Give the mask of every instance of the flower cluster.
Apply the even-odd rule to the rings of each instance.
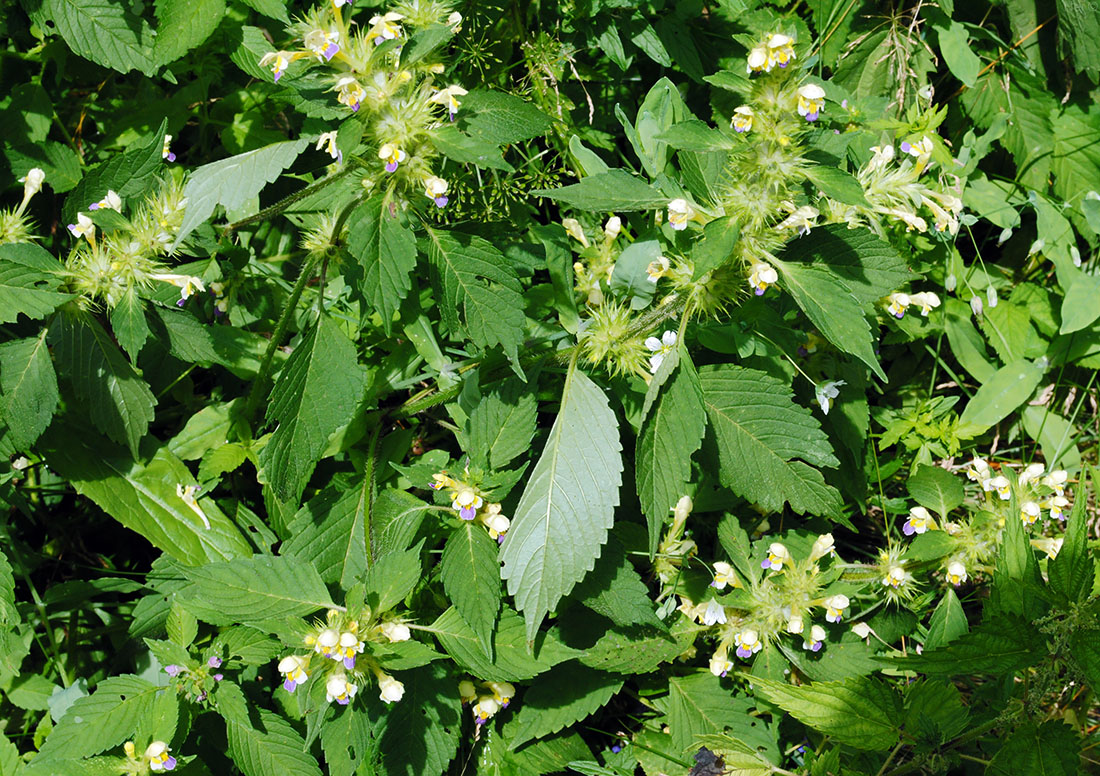
[[[1064,523],[1069,502],[1065,495],[1065,486],[1068,480],[1068,473],[1064,470],[1053,470],[1048,473],[1042,463],[1033,463],[1023,468],[1016,479],[1015,488],[1020,510],[1019,517],[1026,526],[1033,526],[1041,515],[1043,510],[1047,510],[1050,520]],[[994,475],[988,462],[976,456],[967,466],[966,472],[969,479],[979,484],[988,497],[992,498],[994,493],[998,501],[1009,501],[1013,491],[1012,482],[1003,474]]]
[[[205,703],[216,684],[225,677],[219,670],[223,663],[222,659],[216,655],[211,655],[201,664],[192,663],[188,665],[171,664],[165,665],[163,670],[172,678],[171,684],[176,691],[195,703]]]
[[[469,705],[472,715],[477,726],[482,726],[500,710],[508,707],[516,691],[514,686],[507,682],[484,681],[476,683],[470,680],[464,680],[459,683],[458,688],[463,705]]]
[[[888,314],[898,319],[902,319],[910,306],[918,307],[922,317],[926,317],[930,314],[931,310],[939,307],[941,303],[939,296],[932,291],[912,294],[907,294],[903,292],[896,292],[891,294],[883,300],[882,304]]]
[[[380,699],[387,703],[399,702],[404,694],[404,684],[384,672],[377,661],[366,648],[367,642],[388,643],[408,640],[411,634],[408,626],[399,620],[370,615],[369,610],[364,619],[350,617],[343,611],[332,609],[327,613],[325,621],[316,623],[303,641],[312,651],[304,655],[294,654],[283,656],[278,663],[278,670],[283,679],[283,688],[291,693],[317,673],[323,675],[327,702],[347,706],[358,692],[365,678],[372,674],[378,686]]]
[[[509,519],[501,513],[501,503],[491,503],[486,501],[482,492],[476,485],[452,477],[443,471],[433,475],[433,481],[429,486],[434,490],[447,490],[451,498],[451,506],[461,519],[467,521],[474,521],[485,527],[491,537],[499,543],[503,542],[510,525]]]

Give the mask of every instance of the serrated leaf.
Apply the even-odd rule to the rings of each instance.
[[[697,119],[690,119],[679,122],[657,135],[656,139],[676,149],[691,151],[703,151],[730,150],[735,148],[735,141],[723,132]]]
[[[463,97],[459,114],[461,127],[472,136],[497,145],[511,144],[544,134],[552,124],[551,118],[526,101],[507,93],[485,89],[475,89]]]
[[[885,382],[886,377],[873,351],[871,331],[865,315],[865,307],[839,275],[823,264],[812,265],[793,262],[789,260],[773,261],[780,274],[780,285],[792,295],[797,303],[826,338],[838,348],[857,357],[873,370]]]
[[[1064,722],[1053,720],[1039,724],[1027,721],[1008,738],[989,764],[985,772],[987,776],[1074,776],[1082,772],[1080,759],[1081,741],[1078,732]]]
[[[729,690],[722,687],[718,678],[707,672],[669,679],[668,723],[673,745],[677,754],[686,750],[698,735],[720,733],[728,727],[732,727],[754,707],[749,699],[742,696],[734,696]]]
[[[1092,593],[1095,576],[1095,564],[1089,546],[1085,506],[1088,499],[1088,478],[1082,475],[1077,490],[1077,496],[1066,525],[1063,545],[1055,558],[1048,565],[1048,573],[1051,590],[1060,595],[1068,602],[1084,603]]]
[[[446,544],[440,563],[440,571],[445,590],[464,621],[476,635],[486,655],[491,657],[492,632],[500,606],[500,580],[497,542],[490,538],[483,526],[464,521],[452,533]]]
[[[154,416],[155,398],[146,384],[123,357],[111,338],[98,322],[88,314],[81,312],[57,316],[50,325],[49,337],[61,375],[69,381],[78,400],[85,409],[92,424],[113,440],[127,445],[133,456],[137,457],[138,445]]]
[[[437,23],[420,28],[410,37],[401,50],[401,67],[406,68],[422,59],[443,45],[453,37],[455,31],[450,25]]]
[[[351,708],[344,708],[337,713],[336,717],[324,723],[321,732],[321,742],[325,757],[325,764],[331,776],[353,776],[361,763],[365,760],[369,761],[377,750],[378,745],[371,735],[371,725],[368,715]]]
[[[514,751],[526,742],[557,732],[586,718],[607,704],[623,685],[623,679],[570,661],[555,667],[538,677],[525,691],[517,713],[511,722],[505,727],[504,734],[512,737],[508,748]]]
[[[109,0],[46,0],[44,9],[65,41],[75,53],[100,65],[125,73],[136,69],[151,77],[157,66],[152,51],[155,33],[144,20],[129,12],[126,6]]]
[[[520,284],[511,265],[495,246],[482,238],[457,232],[439,231],[429,228],[429,256],[434,273],[432,277],[437,293],[437,301],[443,321],[450,331],[465,334],[476,344],[487,348],[499,343],[514,365],[518,363],[518,350],[523,341],[525,318]]]
[[[276,143],[222,160],[206,164],[193,171],[184,189],[187,207],[174,243],[173,250],[197,227],[208,220],[218,205],[224,206],[226,210],[237,211],[258,195],[265,185],[275,180],[283,170],[292,164],[308,144],[308,139],[302,138],[298,140]]]
[[[924,643],[924,650],[928,651],[937,649],[946,645],[957,638],[969,633],[969,626],[965,613],[957,596],[953,590],[948,589],[934,611],[929,622],[928,633]]]
[[[903,658],[884,658],[902,670],[914,671],[932,676],[946,676],[970,674],[984,674],[999,675],[1022,669],[1036,663],[1042,656],[1035,648],[1035,644],[1042,642],[1042,637],[1027,621],[1008,615],[1000,615],[994,620],[985,622],[975,630],[957,637],[947,644],[918,655],[913,653]]]
[[[85,171],[83,179],[71,192],[62,209],[63,218],[62,223],[74,222],[78,213],[87,208],[90,203],[100,200],[108,190],[114,190],[124,199],[145,193],[153,176],[162,171],[166,163],[162,157],[163,141],[167,125],[165,118],[144,144],[138,144],[124,153],[113,156],[105,162]]]
[[[368,565],[366,532],[371,508],[371,478],[363,477],[357,487],[342,491],[328,487],[308,502],[298,511],[289,527],[290,538],[280,547],[280,553],[312,564],[325,582],[338,582],[345,591],[366,571]]]
[[[512,378],[481,398],[470,414],[466,429],[468,448],[466,452],[493,470],[501,470],[517,457],[529,451],[536,426],[537,412],[537,401],[534,393],[517,378]]]
[[[15,607],[14,582],[13,570],[5,554],[0,550],[0,626],[12,626],[18,621],[18,613]]]
[[[183,569],[191,584],[179,593],[179,598],[189,610],[201,619],[215,625],[228,625],[302,616],[334,606],[324,582],[312,566],[299,560],[285,557],[256,555],[250,558],[242,558]]]
[[[359,366],[355,347],[338,325],[326,315],[322,315],[316,324],[290,356],[272,390],[266,416],[269,421],[276,421],[278,425],[260,455],[261,466],[278,497],[285,501],[297,501],[326,446],[329,437],[352,418],[365,384],[365,378]]]
[[[671,509],[686,492],[691,473],[691,459],[702,443],[706,429],[706,413],[698,376],[690,358],[677,351],[667,355],[650,384],[645,399],[641,432],[637,438],[635,458],[635,475],[638,497],[648,525],[650,556],[656,552],[662,529]]]
[[[208,451],[203,455],[199,468],[198,478],[201,482],[205,482],[222,477],[225,473],[233,471],[240,467],[250,456],[250,449],[241,443],[227,443]]]
[[[691,259],[693,266],[693,279],[697,280],[707,273],[725,264],[733,253],[740,236],[740,224],[731,217],[713,219],[704,228],[704,235],[692,246]]]
[[[0,345],[0,417],[6,423],[11,443],[19,450],[30,448],[49,424],[58,405],[59,395],[55,371],[46,343],[46,330],[42,329],[38,336],[6,342]]]
[[[543,619],[593,566],[612,524],[621,481],[622,465],[617,421],[601,389],[575,367],[570,369],[563,391],[560,410],[541,455],[522,494],[501,553],[502,576],[526,619],[528,639],[533,639]]]
[[[543,197],[571,206],[580,210],[628,212],[663,208],[670,199],[641,179],[621,169],[611,169],[584,178],[578,183],[558,188],[531,191],[529,195]]]
[[[654,603],[644,582],[629,560],[621,543],[613,535],[608,541],[595,566],[574,589],[572,597],[585,606],[620,626],[643,624],[661,628],[665,627],[655,613]]]
[[[456,752],[461,728],[461,708],[459,696],[455,690],[457,679],[438,664],[403,673],[401,679],[405,687],[405,694],[401,701],[388,708],[385,728],[381,735],[380,746],[383,757],[383,766],[388,776],[419,776],[444,772]]]
[[[349,218],[348,250],[357,259],[362,271],[362,277],[357,279],[360,292],[379,314],[386,334],[392,332],[393,316],[413,285],[410,276],[416,265],[417,248],[412,232],[400,222],[396,215],[390,215],[385,195],[377,194],[358,207]]]
[[[906,485],[910,495],[922,506],[934,510],[943,520],[953,510],[962,504],[965,496],[963,485],[957,476],[939,467],[920,465],[912,476],[907,481]]]
[[[770,512],[779,512],[787,502],[795,511],[821,515],[839,515],[842,500],[835,488],[826,484],[820,472],[809,465],[833,467],[839,465],[824,434],[810,412],[794,403],[788,386],[762,372],[729,365],[706,367],[699,372],[706,410],[718,444],[719,476],[723,484]]]
[[[871,207],[866,198],[862,186],[854,176],[836,167],[820,166],[810,166],[805,171],[806,177],[828,197],[843,204]]]
[[[223,681],[216,694],[218,709],[225,721],[229,755],[237,767],[247,776],[283,776],[290,774],[305,776],[321,776],[321,771],[315,759],[306,749],[304,740],[288,721],[281,716],[265,709],[252,706],[237,686]]]
[[[502,158],[501,151],[497,145],[479,137],[475,138],[461,132],[453,126],[442,126],[433,131],[430,140],[437,150],[448,158],[461,163],[469,163],[485,169],[496,169],[512,173],[515,168]]]
[[[842,225],[827,225],[813,230],[809,240],[802,238],[789,242],[782,255],[785,261],[811,262],[826,266],[843,283],[860,303],[872,304],[914,279],[915,275],[906,265],[894,247],[867,230],[850,230]]]
[[[218,27],[226,11],[225,0],[156,0],[156,10],[158,21],[157,35],[153,55],[159,65],[169,64],[204,42]]]
[[[891,687],[879,681],[862,677],[841,682],[820,682],[809,685],[796,686],[755,676],[752,681],[759,694],[814,730],[833,737],[840,742],[861,750],[886,751],[897,743],[899,735],[900,701]]]
[[[111,312],[111,327],[116,339],[129,355],[132,363],[136,363],[141,350],[150,332],[145,316],[144,303],[137,294],[135,289],[131,287]]]
[[[375,612],[386,612],[407,597],[420,580],[422,568],[420,554],[423,540],[414,547],[403,551],[389,553],[377,559],[367,570],[363,577],[363,581],[367,602]]]
[[[498,626],[493,636],[492,660],[486,657],[475,634],[463,620],[455,607],[450,608],[426,629],[437,637],[444,649],[460,666],[476,676],[490,678],[497,681],[524,681],[545,671],[554,665],[579,656],[579,652],[562,644],[553,634],[541,634],[535,643],[533,652],[528,651],[523,619],[512,609],[505,604],[501,610]]]
[[[962,732],[969,719],[969,712],[962,702],[961,694],[954,685],[946,681],[925,680],[909,686],[906,692],[905,702],[906,708],[904,726],[911,735],[915,734],[934,746],[944,743]]]
[[[0,323],[13,323],[21,313],[33,319],[45,317],[63,303],[71,299],[73,295],[55,291],[60,283],[59,270],[63,267],[56,259],[40,247],[32,243],[0,244]]]
[[[630,675],[650,673],[665,663],[670,662],[683,651],[683,647],[670,637],[666,629],[643,625],[614,628],[608,630],[579,658],[580,662],[590,667],[611,672]]]
[[[36,758],[42,764],[66,759],[73,760],[97,754],[120,745],[131,738],[139,728],[147,724],[153,709],[156,695],[164,689],[136,676],[124,675],[101,681],[93,694],[75,701],[49,735]]]

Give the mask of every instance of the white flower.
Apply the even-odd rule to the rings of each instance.
[[[830,381],[815,386],[815,398],[823,413],[827,415],[831,407],[833,402],[839,394],[839,387],[847,384],[845,381]]]
[[[1044,552],[1050,560],[1055,559],[1063,545],[1064,539],[1060,537],[1054,538],[1041,537],[1036,539],[1031,539],[1030,544],[1036,548]]]
[[[870,149],[873,154],[872,158],[868,164],[868,171],[876,171],[885,168],[888,164],[894,158],[895,152],[892,145],[886,145],[881,147],[873,145]]]
[[[787,632],[793,634],[801,634],[804,630],[805,627],[803,617],[800,615],[794,615],[789,620],[787,624]]]
[[[745,133],[751,131],[754,117],[754,113],[751,107],[742,105],[738,107],[734,110],[734,114],[731,120],[731,127],[738,133]]]
[[[654,354],[649,359],[650,372],[655,374],[663,362],[665,356],[671,352],[677,341],[677,332],[668,330],[663,333],[660,340],[655,337],[650,337],[645,340],[645,347]]]
[[[762,645],[758,634],[755,630],[747,629],[736,634],[733,641],[738,645],[737,647],[736,654],[743,659],[748,659],[753,654],[762,650]]]
[[[934,147],[933,142],[928,136],[923,136],[920,140],[914,143],[903,142],[901,145],[901,150],[916,158],[929,156],[932,152]]]
[[[411,636],[410,628],[403,623],[392,621],[388,621],[383,623],[380,627],[382,634],[391,642],[400,642],[409,640]]]
[[[751,50],[747,58],[747,71],[750,75],[755,72],[770,71],[771,67],[767,49],[764,45],[760,45]]]
[[[150,279],[168,283],[181,289],[180,299],[177,303],[180,307],[191,296],[197,291],[201,292],[205,292],[205,286],[200,278],[193,276],[168,273],[155,273],[149,275]]]
[[[145,758],[149,760],[149,766],[150,770],[156,772],[173,770],[177,764],[177,760],[169,754],[170,749],[164,741],[154,741],[147,748],[144,754]]]
[[[1043,475],[1045,471],[1045,466],[1041,463],[1032,463],[1024,468],[1024,470],[1019,474],[1018,482],[1021,487],[1025,486],[1030,482],[1039,480]]]
[[[920,292],[909,296],[910,303],[921,308],[921,313],[922,317],[927,317],[932,309],[940,307],[941,301],[936,293],[932,292]]]
[[[816,224],[816,219],[820,214],[818,210],[811,206],[802,206],[797,209],[775,227],[778,230],[797,227],[799,235],[807,235]]]
[[[379,45],[388,40],[396,39],[402,35],[402,28],[396,23],[404,18],[403,15],[395,12],[391,12],[381,16],[377,15],[368,20],[372,26],[367,35],[373,37],[375,45]]]
[[[721,649],[713,654],[709,662],[709,669],[712,674],[718,677],[725,677],[729,671],[733,669],[734,665],[729,659],[725,649]]]
[[[659,279],[667,274],[670,268],[670,262],[667,257],[661,256],[648,265],[646,270],[648,282],[657,283]]]
[[[911,302],[910,296],[902,292],[896,292],[888,295],[886,308],[889,313],[898,319],[902,318]]]
[[[82,213],[77,215],[77,224],[68,224],[68,229],[76,238],[85,237],[91,242],[94,242],[95,230],[95,225],[89,217]]]
[[[425,187],[425,194],[434,201],[437,207],[443,208],[449,200],[446,195],[449,185],[447,181],[437,176],[433,175],[425,179],[424,183]]]
[[[1064,495],[1064,487],[1068,479],[1068,473],[1064,470],[1053,470],[1042,480],[1042,484],[1053,489],[1058,496]]]
[[[170,144],[173,138],[171,134],[165,134],[162,149],[162,158],[170,162],[175,162],[176,156],[170,149]]]
[[[995,490],[998,496],[1002,500],[1009,500],[1011,493],[1011,486],[1009,480],[1002,475],[1000,475],[989,480],[989,487],[986,491]]]
[[[111,209],[121,213],[122,200],[114,190],[109,190],[103,199],[89,205],[88,209],[92,211],[103,209]]]
[[[798,99],[797,112],[809,122],[816,121],[819,116],[824,104],[825,92],[821,87],[815,84],[806,84],[798,89]]]
[[[850,604],[848,597],[842,594],[838,594],[829,598],[824,601],[826,608],[826,620],[833,623],[837,623],[841,621],[844,611]]]
[[[934,521],[930,513],[922,506],[912,507],[910,511],[909,517],[903,527],[903,534],[907,536],[925,533],[930,527],[934,525]]]
[[[331,157],[339,163],[342,161],[342,153],[339,149],[336,144],[338,132],[336,130],[321,134],[316,144],[315,149],[320,151],[323,147]]]
[[[768,287],[776,283],[778,279],[778,275],[776,270],[768,264],[761,262],[754,264],[749,278],[748,283],[755,295],[760,296],[764,294]]]
[[[737,586],[737,579],[730,564],[722,561],[717,561],[713,564],[714,574],[714,580],[710,585],[718,590],[722,590],[728,585]]]
[[[761,562],[761,568],[769,569],[775,572],[780,572],[786,562],[790,561],[791,557],[788,550],[782,543],[774,542],[769,547],[767,558]]]
[[[578,220],[570,217],[562,220],[562,225],[565,229],[568,235],[582,244],[585,248],[589,247],[589,243],[585,235],[582,227]]]
[[[617,216],[611,216],[604,225],[604,234],[610,239],[614,239],[621,233],[621,219]]]
[[[873,631],[867,623],[863,622],[852,624],[852,630],[859,638],[864,639],[868,638]]]
[[[668,221],[673,229],[679,231],[686,229],[688,221],[695,217],[695,212],[691,205],[683,198],[678,198],[670,201],[667,206],[668,214]]]
[[[330,659],[340,660],[339,648],[340,635],[339,631],[331,628],[326,628],[319,633],[315,640],[314,647],[314,651]]]
[[[803,641],[803,648],[810,651],[817,652],[822,648],[825,639],[827,635],[825,629],[821,626],[816,624],[811,627],[809,639]]]
[[[946,573],[946,578],[949,583],[957,587],[968,579],[968,575],[964,564],[960,561],[956,560],[949,563]]]
[[[282,658],[277,667],[280,674],[284,675],[284,688],[289,692],[294,692],[298,685],[308,680],[309,675],[306,669],[308,662],[308,658],[303,656],[295,655],[290,655]]]
[[[342,673],[331,675],[326,683],[326,701],[330,703],[334,701],[341,705],[347,705],[358,691],[358,685],[348,681],[346,676]]]
[[[378,679],[378,684],[380,692],[380,699],[388,704],[400,701],[403,697],[405,689],[403,683],[390,676],[385,674],[381,674]]]
[[[199,486],[195,485],[189,485],[185,486],[179,483],[176,486],[176,494],[202,521],[207,530],[211,530],[211,525],[204,512],[197,502],[197,497],[199,490]]]
[[[1030,526],[1034,524],[1040,515],[1040,505],[1033,501],[1026,501],[1021,506],[1021,520],[1025,525]]]
[[[889,567],[886,575],[882,581],[882,585],[897,589],[913,580],[913,576],[907,572],[900,564]]]
[[[815,541],[811,549],[810,560],[814,562],[830,554],[835,552],[835,546],[832,534],[821,534]]]
[[[1050,518],[1055,520],[1062,521],[1066,519],[1064,512],[1065,508],[1069,506],[1069,502],[1067,498],[1061,495],[1052,495],[1051,497],[1041,502],[1040,506],[1050,510]]]
[[[435,93],[429,100],[432,103],[443,105],[447,107],[450,120],[453,121],[461,104],[458,98],[467,94],[467,90],[457,85],[452,85]]]
[[[24,184],[24,201],[28,201],[33,196],[40,191],[45,180],[45,172],[40,168],[35,167],[29,170],[19,181]]]
[[[981,316],[983,312],[983,304],[981,298],[975,294],[969,301],[972,311],[975,316]]]
[[[727,619],[724,607],[720,605],[716,600],[712,599],[707,603],[706,609],[703,615],[703,624],[709,626],[726,623]]]

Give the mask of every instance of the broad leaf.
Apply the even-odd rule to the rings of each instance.
[[[939,467],[920,465],[912,476],[907,480],[906,485],[910,495],[922,506],[934,510],[943,520],[954,509],[962,504],[965,496],[962,483],[957,476]]]
[[[961,427],[974,435],[979,434],[1002,420],[1032,396],[1046,370],[1046,359],[1042,358],[1033,363],[1022,359],[1010,363],[1000,369],[986,382],[981,386],[965,407],[959,421]]]
[[[192,584],[179,593],[180,599],[191,612],[201,619],[215,625],[227,625],[302,616],[333,606],[324,582],[311,565],[292,558],[259,555],[188,568],[183,571]]]
[[[420,553],[423,542],[419,542],[415,547],[402,551],[389,553],[377,559],[368,569],[363,578],[367,604],[376,612],[387,612],[408,596],[420,580],[422,571]]]
[[[670,662],[683,652],[683,647],[669,635],[665,627],[645,626],[628,626],[608,630],[579,658],[580,662],[590,667],[622,674],[635,675],[650,673],[665,663]]]
[[[1051,589],[1070,603],[1084,603],[1092,593],[1095,576],[1095,562],[1089,548],[1086,511],[1085,510],[1088,494],[1087,478],[1082,475],[1077,491],[1075,502],[1067,523],[1062,547],[1055,558],[1048,564],[1048,573]]]
[[[663,208],[670,199],[641,179],[621,169],[612,169],[584,178],[578,183],[555,189],[530,191],[530,195],[544,197],[582,210],[627,212]]]
[[[291,537],[280,547],[281,554],[298,558],[313,565],[325,582],[339,582],[343,589],[348,589],[367,568],[367,526],[370,519],[370,478],[363,477],[357,487],[342,491],[328,487],[304,505],[298,512],[289,527]]]
[[[529,451],[536,426],[537,412],[536,396],[517,378],[512,378],[483,397],[470,413],[466,429],[469,454],[492,470],[501,470],[517,457]]]
[[[842,225],[827,225],[813,230],[811,235],[789,242],[782,255],[785,262],[811,262],[815,265],[824,265],[843,283],[858,301],[864,304],[872,304],[913,280],[915,276],[892,246],[867,230],[851,230]]]
[[[602,391],[581,371],[571,368],[563,390],[560,410],[541,455],[522,494],[501,553],[502,575],[526,620],[528,637],[532,640],[543,619],[593,566],[612,524],[619,497],[622,469],[617,421]]]
[[[149,326],[145,316],[144,303],[132,287],[124,295],[111,312],[111,327],[116,339],[125,351],[129,354],[131,362],[136,364],[140,352],[150,333]]]
[[[934,611],[929,622],[928,633],[924,643],[924,651],[934,650],[944,646],[959,637],[969,633],[969,626],[966,615],[958,598],[953,590],[948,589]]]
[[[144,679],[131,675],[122,675],[101,681],[94,693],[75,701],[49,736],[35,759],[36,764],[90,756],[122,745],[124,741],[131,739],[139,728],[148,725],[157,693],[164,690]]]
[[[901,669],[936,676],[979,674],[1001,675],[1027,667],[1038,661],[1042,656],[1034,647],[1043,637],[1032,627],[1020,618],[1000,615],[969,633],[965,633],[934,649],[928,650],[919,655],[911,653],[907,657],[883,658]]]
[[[1080,760],[1081,746],[1080,736],[1074,728],[1061,721],[1051,720],[1043,723],[1026,722],[1009,737],[993,759],[985,772],[987,776],[1073,776],[1083,772]]]
[[[58,273],[62,265],[52,256],[40,247],[32,243],[0,244],[0,323],[13,323],[21,313],[33,319],[45,317],[61,304],[71,299],[73,295],[55,291],[61,282]]]
[[[406,688],[404,698],[387,710],[380,745],[385,773],[389,776],[420,776],[424,774],[443,773],[456,753],[461,727],[461,703],[456,689],[457,679],[438,664],[403,673],[400,678]]]
[[[217,710],[225,720],[229,754],[237,767],[247,776],[281,776],[292,773],[304,776],[321,776],[321,771],[314,757],[308,753],[301,735],[282,716],[261,708],[254,708],[235,684],[223,683],[216,692]]]
[[[606,617],[618,626],[629,626],[639,624],[649,625],[664,629],[663,624],[656,615],[654,603],[644,582],[629,560],[621,543],[613,535],[609,540],[594,568],[574,589],[573,597],[585,606]]]
[[[384,196],[379,193],[357,208],[349,219],[348,249],[359,263],[363,275],[357,279],[360,292],[380,316],[386,334],[391,332],[394,315],[412,286],[410,275],[416,265],[416,243],[412,233],[389,209]]]
[[[475,89],[463,97],[459,115],[462,128],[472,136],[496,145],[511,144],[544,134],[551,126],[551,118],[529,103],[508,93],[483,89]]]
[[[500,581],[497,543],[488,534],[483,526],[464,521],[451,535],[447,542],[440,563],[440,572],[445,590],[464,621],[476,635],[486,655],[491,657],[493,629],[500,606]]]
[[[125,73],[136,69],[151,77],[157,66],[153,53],[154,33],[145,20],[129,12],[125,5],[107,0],[46,0],[44,9],[56,26],[62,37],[75,53],[100,65]]]
[[[59,400],[58,386],[53,364],[46,343],[46,330],[42,329],[38,336],[6,342],[0,345],[0,418],[6,423],[12,444],[18,449],[27,449],[33,444],[50,423]]]
[[[719,476],[723,484],[771,513],[781,511],[787,502],[794,511],[822,515],[839,515],[842,500],[835,488],[826,484],[821,473],[810,465],[832,467],[839,465],[825,435],[808,410],[795,404],[787,385],[761,372],[730,365],[704,368],[699,372],[706,410],[718,444]]]
[[[261,467],[280,498],[285,501],[297,501],[332,434],[351,419],[366,382],[358,363],[356,349],[337,324],[324,314],[314,327],[293,352],[273,389],[267,411],[267,419],[279,423],[260,455]]]
[[[513,721],[506,725],[504,734],[511,736],[509,747],[514,750],[529,741],[557,732],[586,718],[607,704],[623,685],[623,678],[592,669],[572,661],[555,667],[535,679],[526,690]]]
[[[696,736],[719,733],[729,727],[734,727],[747,716],[753,705],[747,697],[736,697],[720,683],[718,678],[706,671],[673,678],[669,681],[668,714],[669,729],[676,752],[682,752],[691,746]]]
[[[157,0],[156,9],[158,20],[157,36],[153,54],[158,64],[169,64],[204,42],[217,28],[226,11],[225,0]]]

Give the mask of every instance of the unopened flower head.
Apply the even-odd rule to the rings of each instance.
[[[35,167],[30,169],[24,176],[18,179],[24,186],[24,192],[23,197],[25,202],[40,191],[45,181],[45,172],[40,168]]]
[[[825,630],[822,626],[816,624],[811,627],[809,637],[803,643],[803,649],[815,652],[820,651],[822,647],[827,634]]]
[[[473,682],[468,680],[463,680],[459,682],[458,688],[461,700],[463,704],[470,703],[477,699],[477,691]]]
[[[709,670],[714,676],[721,677],[725,677],[729,671],[733,669],[734,665],[728,658],[728,655],[725,646],[712,655],[709,662]]]
[[[748,281],[749,286],[757,296],[763,295],[770,286],[775,284],[778,280],[777,270],[768,264],[759,262],[753,265]]]
[[[618,237],[621,232],[622,224],[620,217],[616,216],[610,216],[603,228],[605,234],[608,239],[613,240]]]
[[[748,659],[754,654],[762,649],[762,644],[756,631],[751,629],[746,629],[736,634],[734,638],[734,642],[737,646],[736,652],[737,656],[743,659]]]
[[[687,224],[696,214],[694,208],[683,198],[678,198],[670,201],[667,207],[669,223],[674,230],[681,231],[687,228]]]
[[[815,84],[806,84],[798,89],[798,99],[797,112],[809,122],[813,122],[817,120],[824,105],[825,91],[819,86]]]
[[[842,594],[837,594],[825,600],[826,612],[826,619],[828,622],[837,623],[841,621],[845,609],[849,606],[850,602],[848,597]]]
[[[731,122],[731,127],[738,133],[746,133],[751,131],[755,114],[751,107],[742,105],[735,109]]]
[[[784,564],[789,562],[791,557],[786,547],[782,543],[776,542],[770,545],[766,559],[761,562],[761,568],[768,569],[777,572],[782,571]]]
[[[278,665],[278,671],[284,678],[283,688],[290,692],[294,692],[298,685],[308,680],[309,674],[307,670],[308,666],[308,656],[289,655],[282,658]]]
[[[394,621],[387,621],[381,624],[380,629],[383,635],[391,642],[395,643],[409,640],[411,636],[411,632],[408,626],[402,622]]]
[[[173,770],[177,764],[176,758],[170,755],[170,750],[166,743],[162,741],[154,741],[146,749],[144,755],[149,762],[149,767],[151,771],[156,772]]]
[[[786,628],[787,632],[791,634],[801,634],[805,629],[805,625],[803,617],[800,615],[796,614],[791,616],[787,623]]]
[[[917,506],[912,508],[902,530],[904,535],[909,536],[916,534],[922,534],[929,530],[929,528],[934,527],[934,521],[928,510],[921,506]]]
[[[652,354],[649,360],[650,373],[656,373],[663,362],[664,358],[670,353],[675,346],[677,341],[677,335],[675,331],[668,330],[663,333],[660,339],[654,337],[650,337],[645,340],[645,346]]]

